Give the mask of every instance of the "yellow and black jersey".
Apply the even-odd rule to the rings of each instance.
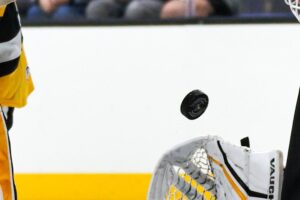
[[[23,37],[22,37],[20,21],[18,12],[17,7],[15,2],[10,0],[0,0],[0,105],[4,106],[15,107],[22,107],[26,105],[28,95],[33,91],[33,85],[31,77],[27,63],[25,54],[23,48]]]

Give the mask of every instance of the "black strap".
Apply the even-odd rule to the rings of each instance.
[[[3,111],[3,108],[2,111],[4,118],[7,130],[9,131],[12,127],[13,125],[13,115],[14,109],[13,107],[9,107],[7,111],[8,112]]]

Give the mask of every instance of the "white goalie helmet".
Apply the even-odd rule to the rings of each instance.
[[[285,0],[286,4],[290,6],[292,12],[298,20],[300,23],[300,0]]]

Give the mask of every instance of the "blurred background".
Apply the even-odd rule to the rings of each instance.
[[[23,20],[29,23],[32,22],[66,22],[94,22],[106,20],[132,20],[141,22],[150,20],[183,19],[196,18],[227,17],[242,18],[249,17],[253,18],[257,17],[262,18],[291,17],[291,13],[283,0],[202,0],[23,0],[18,1],[20,12]]]

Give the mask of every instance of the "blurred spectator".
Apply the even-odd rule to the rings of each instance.
[[[95,20],[116,18],[135,19],[141,20],[146,19],[171,18],[194,17],[205,17],[215,15],[231,15],[236,14],[238,10],[241,16],[253,15],[257,16],[258,15],[263,16],[284,13],[290,13],[289,9],[282,0],[201,0],[19,0],[18,3],[21,16],[23,17],[27,14],[27,19],[32,20],[42,20],[46,19],[65,20],[75,20],[79,18],[85,18]]]
[[[93,0],[88,4],[86,11],[86,16],[88,19],[97,20],[105,18],[121,18],[121,17],[129,19],[148,19],[159,18],[162,5],[164,0]]]
[[[290,9],[285,3],[283,0],[243,0],[243,3],[241,3],[240,8],[240,13],[247,16],[252,15],[252,16],[265,15],[273,16],[284,13],[291,14]]]
[[[72,20],[84,17],[84,13],[85,5],[87,0],[36,0],[36,1],[34,6],[30,7],[27,13],[27,19],[32,20],[43,20],[47,19],[64,20]]]
[[[212,15],[231,15],[236,13],[238,9],[238,4],[239,0],[92,0],[87,7],[86,11],[86,15],[88,19],[92,19],[94,20],[106,18],[118,18],[123,17],[127,19],[153,19],[161,17],[164,18],[194,17],[206,17]]]
[[[124,17],[128,19],[150,19],[159,18],[161,9],[165,0],[132,0],[129,4],[126,9],[125,15]]]
[[[111,18],[118,18],[122,17],[127,4],[129,0],[92,0],[88,5],[86,9],[86,18],[91,20],[95,20]]]
[[[19,12],[22,17],[24,17],[27,13],[29,7],[33,4],[33,0],[20,0],[18,1],[17,1]]]
[[[239,5],[239,0],[171,0],[167,2],[166,2],[162,9],[161,14],[161,18],[169,18],[190,17],[207,17],[213,15],[232,15],[237,13]]]

